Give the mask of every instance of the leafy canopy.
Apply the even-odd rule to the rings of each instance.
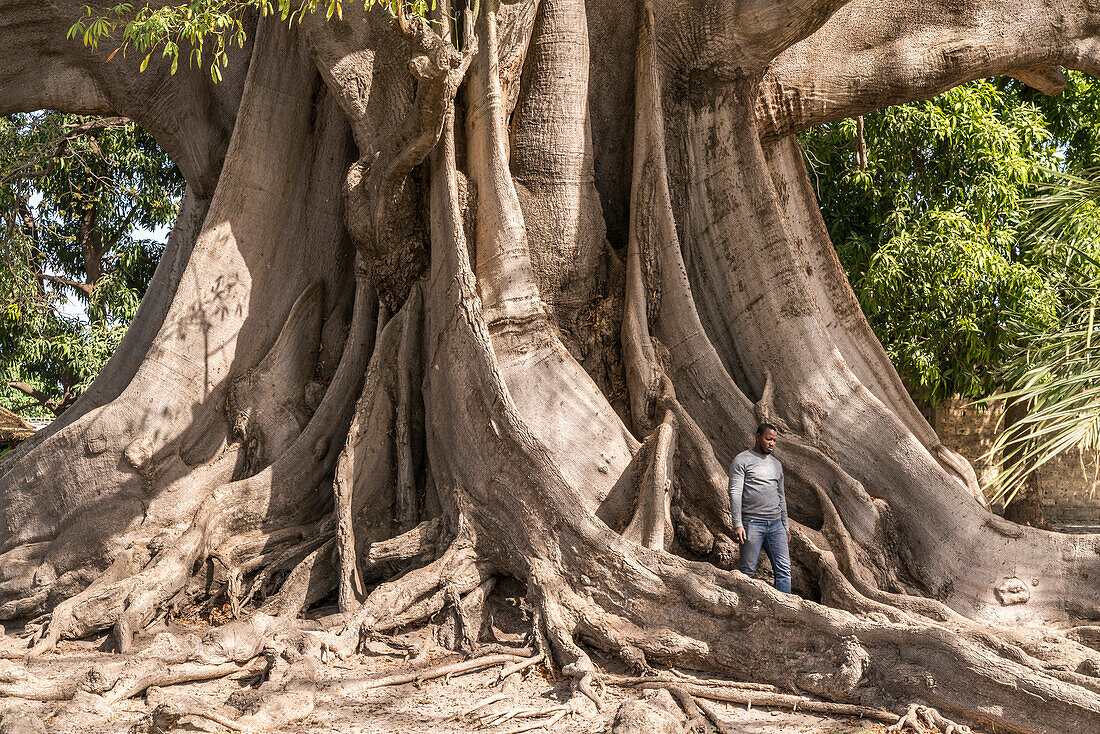
[[[1100,163],[1100,82],[1073,72],[1066,90],[1059,98],[1044,98],[1015,80],[980,80],[956,88],[930,100],[875,111],[864,118],[869,162],[864,170],[857,164],[856,121],[844,120],[807,131],[801,137],[824,218],[843,265],[869,321],[914,395],[927,406],[954,394],[979,399],[1006,383],[1003,366],[1038,335],[1056,332],[1074,306],[1073,292],[1091,267],[1071,267],[1083,232],[1100,229],[1100,210],[1080,211],[1074,235],[1037,240],[1026,235],[1035,226],[1029,196],[1058,173]]]
[[[52,111],[0,117],[0,400],[0,404],[38,418],[63,409],[86,387],[115,349],[137,307],[161,254],[162,244],[149,234],[172,223],[185,182],[173,163],[148,135],[123,118],[87,118]],[[12,382],[24,384],[22,391],[9,386]]]
[[[209,72],[215,84],[221,80],[222,71],[228,63],[228,54],[234,42],[240,49],[246,41],[248,17],[257,10],[262,16],[276,15],[288,23],[300,22],[305,15],[324,9],[327,19],[343,17],[343,0],[189,0],[183,3],[153,7],[146,5],[135,11],[133,5],[125,2],[104,9],[85,6],[83,16],[69,29],[68,38],[81,38],[84,45],[96,49],[101,41],[112,39],[119,43],[108,58],[113,58],[120,50],[124,57],[130,48],[144,55],[139,70],[145,70],[154,52],[160,49],[160,56],[169,60],[171,74],[176,73],[182,51],[193,67],[202,67],[204,54],[209,63]],[[368,10],[375,7],[383,8],[392,15],[425,17],[435,6],[434,0],[354,0]]]

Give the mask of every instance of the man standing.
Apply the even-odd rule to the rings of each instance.
[[[773,568],[776,590],[791,593],[791,570],[788,544],[790,536],[784,489],[784,477],[781,463],[772,454],[778,438],[778,431],[772,424],[764,423],[757,428],[754,448],[740,453],[735,457],[729,472],[729,494],[736,540],[741,546],[739,570],[750,577],[754,577],[761,549],[767,553]]]

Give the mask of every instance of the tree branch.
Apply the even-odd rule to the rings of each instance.
[[[838,12],[815,33],[778,55],[764,76],[756,111],[763,138],[772,139],[826,122],[861,115],[886,106],[925,99],[973,79],[1003,74],[1014,76],[1045,93],[1059,93],[1065,81],[1056,67],[1063,66],[1095,74],[1100,73],[1100,41],[1095,35],[1100,12],[1084,2],[1071,3],[1079,8],[1053,9],[1043,0],[984,0],[972,3],[929,6],[904,0],[889,0],[886,4],[857,0]]]
[[[42,255],[37,225],[32,214],[26,197],[16,192],[15,197],[22,228],[30,241],[30,251],[27,264],[28,268],[36,277],[36,283],[39,296],[45,298],[46,294],[42,277]]]
[[[101,130],[117,128],[131,122],[127,117],[98,117],[85,122],[69,127],[66,132],[51,143],[42,143],[37,154],[28,158],[21,163],[3,172],[0,183],[18,179],[32,179],[52,175],[56,165],[55,160],[63,155],[68,147],[68,143],[76,138]],[[45,167],[38,171],[30,170],[40,165],[45,160],[49,161]]]
[[[98,207],[94,204],[84,210],[80,220],[80,226],[78,240],[84,262],[84,267],[87,283],[94,284],[101,274],[100,261],[102,244],[98,236],[98,229],[96,225],[98,218]]]
[[[138,209],[138,204],[134,203],[130,208],[119,226],[114,233],[103,241],[98,256],[101,259],[107,253],[116,246],[120,239],[129,229],[132,221]]]
[[[39,239],[37,225],[31,213],[29,204],[26,198],[20,194],[15,195],[18,210],[24,232],[30,240],[35,252],[39,252]]]
[[[42,280],[48,281],[63,286],[70,287],[76,289],[90,297],[94,288],[94,284],[90,283],[82,283],[65,278],[57,276],[42,273],[38,273],[37,277]]]
[[[655,16],[665,61],[680,71],[691,71],[713,74],[729,79],[758,79],[769,63],[791,45],[812,34],[851,0],[722,0],[718,4],[701,0],[651,0],[648,4]]]
[[[102,130],[122,127],[131,122],[130,118],[122,116],[110,116],[106,117],[98,117],[88,121],[75,125],[68,129],[62,141],[68,141],[80,136],[85,135]]]
[[[36,400],[37,404],[47,408],[57,416],[61,411],[60,406],[56,401],[52,399],[44,392],[22,381],[9,381],[9,386]]]

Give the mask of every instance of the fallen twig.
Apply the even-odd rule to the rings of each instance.
[[[555,714],[549,719],[544,721],[525,724],[515,728],[507,730],[500,734],[519,734],[541,728],[549,728],[566,716],[573,712],[573,707],[565,706],[562,710]]]

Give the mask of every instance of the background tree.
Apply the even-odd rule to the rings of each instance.
[[[0,460],[0,619],[38,620],[21,696],[77,690],[88,676],[50,677],[33,661],[60,641],[111,629],[123,657],[91,684],[120,696],[169,675],[151,657],[209,667],[273,653],[272,702],[309,693],[327,651],[350,654],[361,638],[444,615],[457,646],[477,644],[479,602],[502,577],[525,586],[530,637],[582,697],[598,698],[598,671],[583,642],[646,670],[655,663],[722,671],[837,700],[895,707],[916,700],[985,727],[1018,732],[1091,731],[1100,723],[1094,620],[1100,616],[1098,539],[1024,528],[989,513],[968,463],[943,446],[918,411],[863,316],[827,235],[794,133],[1002,73],[1056,93],[1059,63],[1096,72],[1095,7],[983,0],[961,6],[871,2],[642,3],[634,7],[547,0],[438,8],[432,21],[351,7],[295,22],[243,12],[244,48],[228,55],[216,86],[208,69],[114,53],[105,43],[92,53],[64,38],[80,8],[70,3],[4,5],[0,65],[5,111],[54,108],[130,116],[165,146],[188,182],[180,215],[137,317],[102,374],[58,421]],[[738,574],[723,469],[764,418],[781,426],[791,515],[797,597]],[[200,646],[168,635],[140,653],[141,633],[159,614],[214,595],[240,611],[237,623]],[[332,595],[344,623],[313,631],[295,622],[302,610]]]
[[[1100,87],[1092,78],[1071,71],[1066,90],[1057,98],[1047,97],[1010,78],[976,80],[931,99],[872,112],[863,118],[868,162],[859,167],[855,120],[844,120],[814,128],[800,135],[827,227],[865,314],[909,388],[926,409],[953,395],[980,400],[1001,387],[1001,372],[1009,357],[1037,334],[1054,332],[1076,302],[1076,289],[1090,278],[1091,266],[1073,253],[1075,246],[1090,254],[1099,244],[1086,230],[1100,226],[1096,211],[1083,212],[1071,237],[1035,239],[1032,201],[1042,184],[1051,180],[1051,171],[1074,172],[1100,161]]]
[[[1014,388],[1022,378],[1018,354],[1032,355],[1024,371],[1056,371],[1061,361],[1036,362],[1038,345],[1079,320],[1080,294],[1100,274],[1088,255],[1098,253],[1096,209],[1077,208],[1073,229],[1035,236],[1043,228],[1032,198],[1054,176],[1071,174],[1093,165],[1098,157],[1097,85],[1091,78],[1072,71],[1057,104],[1012,78],[977,80],[929,100],[873,112],[864,119],[840,121],[808,131],[801,136],[830,234],[865,314],[924,411],[953,395],[980,401]],[[1045,524],[1033,471],[1054,456],[1030,442],[1007,441],[1027,419],[1029,400],[1009,402],[1002,433],[990,457],[998,466],[986,488],[992,502],[1007,503],[1006,516],[1021,523]],[[856,127],[863,129],[862,148]]]
[[[141,234],[172,224],[184,183],[173,163],[148,135],[124,118],[90,118],[53,112],[37,112],[0,118],[0,253],[5,271],[0,281],[0,381],[0,403],[29,416],[57,415],[69,406],[99,371],[119,343],[159,259],[162,243]]]

